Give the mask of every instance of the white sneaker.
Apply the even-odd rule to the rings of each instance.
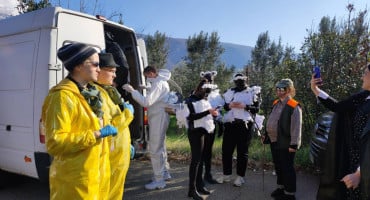
[[[173,178],[172,177],[169,172],[164,172],[163,174],[163,178],[165,181],[169,181]],[[151,181],[155,181],[156,180],[154,176],[152,176]]]
[[[164,180],[159,180],[161,181],[153,181],[150,183],[145,185],[145,189],[151,190],[158,189],[162,189],[166,187],[166,184]]]
[[[234,186],[239,187],[245,183],[244,177],[238,176],[237,176],[234,182]]]
[[[231,175],[223,175],[219,177],[216,179],[217,182],[221,184],[222,183],[226,182],[230,182],[231,180]]]
[[[170,181],[172,178],[169,172],[167,171],[165,171],[163,175],[163,179],[166,181]]]

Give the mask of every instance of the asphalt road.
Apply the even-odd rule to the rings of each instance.
[[[148,191],[143,186],[150,181],[152,174],[151,165],[149,161],[135,161],[137,160],[131,162],[131,166],[129,170],[126,182],[124,199],[132,200],[133,199],[138,200],[143,199],[162,200],[167,199],[171,200],[188,199],[187,195],[188,187],[188,163],[181,164],[177,162],[170,162],[171,168],[170,172],[173,178],[171,181],[167,182],[167,187],[161,190]],[[233,187],[232,182],[223,184],[207,185],[207,188],[212,191],[211,195],[205,197],[209,200],[251,200],[272,199],[269,194],[276,188],[276,176],[272,175],[272,171],[266,171],[264,174],[264,184],[262,177],[262,171],[258,171],[247,169],[246,182],[242,187]],[[301,200],[314,200],[316,195],[319,179],[317,176],[297,172],[297,188],[296,199]],[[214,176],[220,175],[222,171],[220,167],[214,167]],[[233,170],[234,175],[235,178],[235,170]]]
[[[148,191],[143,186],[150,181],[152,174],[151,163],[147,160],[132,160],[126,182],[124,200],[131,200],[149,199],[154,200],[178,200],[185,199],[190,200],[187,196],[188,184],[188,163],[170,162],[171,167],[170,171],[173,179],[167,183],[167,187],[161,190]],[[246,177],[246,184],[239,188],[232,186],[232,182],[224,184],[206,185],[213,193],[207,197],[205,196],[208,200],[252,200],[271,199],[270,194],[275,188],[276,176],[272,175],[271,171],[266,171],[264,177],[264,184],[262,184],[262,172],[248,169]],[[11,174],[2,175],[0,186],[0,200],[45,200],[49,199],[49,195],[48,186],[41,183],[37,180],[27,177]],[[314,200],[318,184],[318,176],[301,173],[297,173],[297,191],[296,196],[298,200]],[[221,171],[221,167],[214,167],[214,175],[219,175]]]

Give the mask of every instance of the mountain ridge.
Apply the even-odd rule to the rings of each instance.
[[[251,59],[251,54],[253,47],[231,43],[224,42],[220,42],[221,46],[225,49],[224,53],[221,56],[221,62],[225,63],[227,67],[235,66],[237,70],[243,69],[245,65],[249,63]],[[187,54],[186,43],[187,39],[179,38],[167,37],[166,44],[169,48],[168,59],[167,58],[166,68],[171,70],[173,68],[178,64],[184,60],[184,58]]]

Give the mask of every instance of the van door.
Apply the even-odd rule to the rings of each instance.
[[[140,58],[140,54],[135,33],[130,29],[114,24],[105,23],[104,27],[106,48],[105,51],[113,54],[116,63],[122,67],[117,68],[117,70],[115,82],[118,90],[121,94],[125,101],[129,101],[134,106],[135,110],[135,114],[134,119],[130,125],[131,138],[135,141],[138,139],[141,139],[144,134],[144,109],[137,103],[132,98],[127,92],[122,89],[122,85],[129,83],[136,89],[137,89],[143,94],[143,90],[140,86],[144,85],[143,67]]]
[[[2,37],[0,39],[0,56],[2,71],[0,74],[0,96],[1,100],[0,107],[0,169],[12,172],[23,174],[34,177],[38,177],[35,164],[34,151],[34,130],[38,130],[38,126],[35,128],[36,120],[34,114],[36,110],[34,106],[35,90],[34,83],[36,75],[36,68],[39,45],[40,30]]]

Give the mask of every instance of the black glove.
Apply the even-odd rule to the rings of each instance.
[[[264,134],[263,143],[264,144],[270,144],[271,142],[271,141],[268,135],[266,134]]]
[[[218,128],[217,137],[221,137],[223,135],[224,131],[224,124],[221,122],[217,121]]]

